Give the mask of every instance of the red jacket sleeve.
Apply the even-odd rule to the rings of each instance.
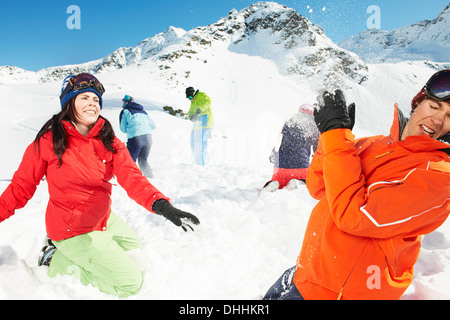
[[[156,200],[163,199],[169,201],[169,199],[148,181],[147,177],[144,177],[131,157],[128,150],[125,145],[125,144],[116,138],[114,146],[117,151],[113,158],[113,173],[116,177],[118,182],[126,191],[129,197],[148,210],[154,212],[151,207]]]
[[[349,130],[341,129],[336,129],[323,134],[323,148],[324,154],[323,163],[324,181],[326,189],[326,194],[333,220],[340,229],[348,233],[360,236],[376,238],[411,237],[422,235],[432,232],[442,224],[450,213],[450,166],[448,162],[424,164],[423,166],[400,173],[401,178],[395,181],[383,179],[366,187],[366,181],[362,171],[361,160],[356,151],[353,136]]]
[[[33,143],[26,149],[21,163],[18,169],[15,173],[10,184],[0,197],[0,222],[14,215],[16,209],[23,208],[33,196],[37,187],[46,173],[47,163],[41,156],[38,147]]]

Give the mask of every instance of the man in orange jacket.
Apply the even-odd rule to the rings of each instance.
[[[312,212],[303,241],[303,245],[295,267],[287,271],[267,293],[264,299],[400,299],[413,280],[413,267],[417,260],[421,244],[421,236],[432,232],[446,220],[450,212],[450,69],[435,74],[413,100],[411,117],[407,123],[396,105],[394,125],[389,136],[376,136],[356,141],[351,131],[352,127],[344,96],[339,90],[334,93],[325,92],[319,98],[319,105],[315,112],[315,118],[321,135],[318,149],[312,161],[307,178],[307,185],[311,195],[320,201]]]

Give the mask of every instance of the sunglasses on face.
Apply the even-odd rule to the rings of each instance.
[[[445,70],[435,74],[428,82],[425,86],[426,94],[439,101],[450,100],[450,70]]]

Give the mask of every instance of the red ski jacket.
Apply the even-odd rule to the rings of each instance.
[[[16,209],[23,208],[32,197],[44,176],[46,176],[50,198],[46,213],[46,226],[48,238],[59,241],[96,230],[101,231],[106,229],[107,223],[111,210],[111,197],[112,185],[109,181],[115,176],[118,182],[136,202],[152,212],[152,204],[159,199],[168,199],[143,177],[124,144],[118,138],[114,138],[114,147],[117,153],[107,150],[98,138],[98,134],[103,127],[105,121],[101,117],[85,138],[68,122],[63,122],[67,135],[67,148],[62,157],[62,164],[59,168],[58,159],[54,152],[52,135],[51,131],[47,133],[40,139],[39,149],[33,142],[26,150],[21,163],[10,184],[0,198],[0,223],[14,214]]]
[[[450,146],[427,136],[411,136],[399,142],[399,122],[397,112],[390,136],[376,136],[355,141],[349,129],[337,129],[326,132],[321,136],[318,148],[308,172],[307,185],[311,195],[320,201],[312,211],[305,235],[294,278],[294,282],[304,299],[399,299],[413,281],[413,268],[419,254],[421,243],[421,236],[432,232],[445,221],[450,213],[450,157],[444,150]]]

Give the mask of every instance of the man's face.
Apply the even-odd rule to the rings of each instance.
[[[412,115],[405,128],[401,140],[405,140],[407,136],[423,135],[427,135],[435,139],[437,139],[445,135],[450,132],[450,103],[441,101],[437,101],[429,99],[424,99],[417,107]]]

